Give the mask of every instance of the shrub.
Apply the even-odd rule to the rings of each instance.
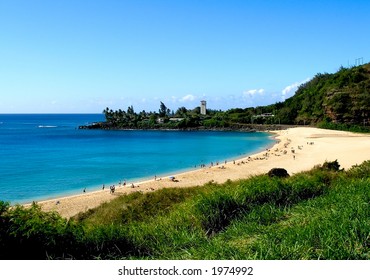
[[[322,165],[322,169],[330,171],[340,171],[340,165],[337,160],[331,162],[325,161],[324,164]]]
[[[289,175],[286,169],[282,168],[275,168],[271,169],[268,173],[268,176],[271,177],[278,177],[282,178],[289,177]]]

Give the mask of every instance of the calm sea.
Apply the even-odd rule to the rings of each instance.
[[[262,150],[272,144],[274,140],[266,133],[219,132],[145,131],[114,131],[92,130],[78,130],[77,126],[103,120],[103,114],[21,114],[19,115],[0,115],[0,200],[8,201],[12,203],[21,203],[79,193],[85,188],[87,192],[99,189],[104,185],[116,184],[120,181],[135,182],[159,176],[167,176],[182,171],[198,168],[202,164],[233,159]]]

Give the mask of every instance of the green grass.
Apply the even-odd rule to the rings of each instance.
[[[211,183],[198,187],[182,189],[166,189],[146,194],[134,194],[123,196],[68,221],[53,213],[42,213],[36,204],[29,210],[22,207],[11,208],[5,203],[0,203],[0,258],[15,258],[137,259],[370,259],[370,229],[370,160],[347,171],[342,171],[338,168],[330,169],[327,164],[285,179],[273,178],[264,175],[234,182],[229,181],[222,185]]]
[[[271,203],[256,208],[242,218],[237,220],[213,240],[205,250],[195,250],[194,254],[200,255],[196,258],[204,258],[212,251],[215,258],[238,259],[369,259],[369,238],[370,228],[369,219],[370,215],[368,202],[370,195],[369,191],[370,179],[358,180],[339,182],[325,195],[313,199],[309,199],[288,207],[277,207]]]

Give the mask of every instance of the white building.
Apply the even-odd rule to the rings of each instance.
[[[202,115],[206,115],[206,101],[202,100],[201,102],[200,111],[201,116]]]

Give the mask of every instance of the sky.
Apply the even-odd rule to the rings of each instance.
[[[183,106],[189,109],[199,106],[201,100],[207,100],[207,108],[218,110],[262,106],[282,101],[292,96],[299,85],[307,81],[319,73],[334,73],[342,66],[346,67],[370,61],[370,0],[289,1],[245,0],[85,0],[0,0],[0,113],[101,113],[106,107],[125,110],[132,105],[135,111],[158,111],[161,100],[171,111]]]

